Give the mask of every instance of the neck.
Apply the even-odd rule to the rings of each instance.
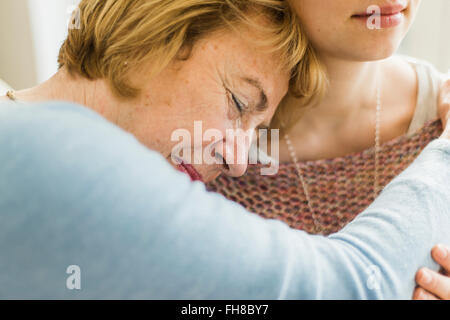
[[[331,57],[319,57],[326,68],[329,81],[329,85],[323,100],[314,107],[314,113],[318,115],[323,119],[323,117],[338,118],[344,118],[349,115],[362,109],[373,109],[376,96],[377,82],[379,78],[378,72],[380,65],[380,61],[370,62],[362,62],[348,61]]]
[[[113,123],[118,124],[120,116],[119,111],[124,109],[121,106],[122,102],[117,99],[112,93],[105,81],[101,80],[88,80],[74,75],[70,75],[66,69],[62,68],[51,78],[35,87],[16,92],[16,98],[20,101],[31,102],[54,101],[65,101],[79,104],[94,110]]]

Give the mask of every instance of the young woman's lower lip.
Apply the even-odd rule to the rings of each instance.
[[[187,174],[188,174],[192,181],[203,181],[202,177],[201,176],[195,169],[192,165],[182,163],[177,166],[179,170]]]
[[[380,28],[384,29],[387,28],[391,28],[399,26],[404,20],[404,14],[403,12],[399,12],[394,14],[381,15],[380,18]],[[353,18],[358,20],[366,24],[370,16],[354,16]]]

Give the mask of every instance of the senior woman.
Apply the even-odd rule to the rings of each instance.
[[[414,284],[414,274],[421,265],[437,270],[428,254],[434,243],[449,242],[450,213],[446,204],[450,198],[446,185],[450,179],[450,127],[439,140],[430,144],[412,166],[390,184],[375,203],[339,233],[327,237],[313,236],[289,228],[281,222],[264,220],[218,195],[207,193],[202,182],[193,182],[173,167],[190,175],[192,179],[208,181],[223,173],[238,176],[246,170],[246,163],[237,163],[229,151],[240,140],[219,139],[214,157],[226,160],[210,165],[173,164],[170,160],[174,143],[171,138],[174,130],[181,128],[193,131],[193,121],[201,120],[204,128],[250,130],[269,122],[290,84],[291,90],[305,93],[309,87],[299,87],[309,71],[301,62],[303,46],[295,18],[282,0],[223,0],[105,1],[83,0],[80,5],[81,30],[71,30],[59,56],[61,68],[54,77],[37,87],[15,93],[10,91],[0,105],[0,238],[0,298],[9,298],[375,298],[409,298]],[[189,153],[205,149],[205,143],[189,144]]]

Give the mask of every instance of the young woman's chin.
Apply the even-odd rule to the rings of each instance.
[[[421,0],[375,0],[371,1],[353,0],[289,0],[300,19],[307,36],[318,56],[323,58],[326,64],[327,57],[358,61],[367,61],[384,59],[393,55],[406,35],[415,18]]]
[[[327,47],[320,50],[321,53],[327,56],[331,56],[342,60],[363,62],[368,61],[374,61],[386,59],[395,54],[403,41],[406,31],[402,30],[381,30],[376,32],[371,31],[364,34],[360,34],[335,42],[331,47],[327,45]]]
[[[351,19],[353,40],[353,44],[347,43],[348,49],[346,50],[353,59],[359,61],[372,61],[385,59],[390,57],[397,51],[409,30],[413,20],[408,10],[406,14],[400,13],[391,17],[385,17],[381,24],[381,28],[377,29],[368,29],[366,20],[356,17]]]
[[[356,50],[352,52],[349,52],[349,57],[348,55],[349,60],[357,61],[362,62],[383,60],[393,56],[396,52],[399,46],[399,44],[386,41],[387,42],[375,42],[374,45],[368,48],[363,48],[360,50]]]

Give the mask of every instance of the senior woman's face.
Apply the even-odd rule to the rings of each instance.
[[[288,90],[289,72],[280,66],[280,58],[248,40],[257,36],[256,32],[242,28],[240,35],[232,31],[221,31],[198,41],[195,45],[188,59],[175,61],[159,75],[151,80],[144,90],[141,103],[134,108],[126,130],[133,132],[146,146],[158,151],[179,170],[187,173],[195,180],[210,181],[222,173],[238,177],[246,172],[249,143],[244,131],[256,129],[260,125],[268,125],[279,103]],[[171,157],[174,152],[182,156],[182,165],[174,164]],[[202,136],[211,129],[222,136],[211,138]],[[204,160],[205,152],[218,161],[213,164]],[[241,129],[233,132],[238,135],[232,140],[226,131]],[[177,152],[181,147],[183,152]]]

